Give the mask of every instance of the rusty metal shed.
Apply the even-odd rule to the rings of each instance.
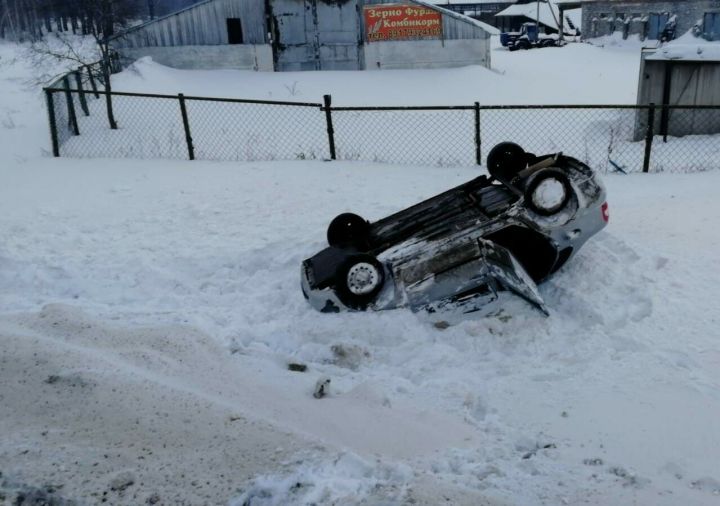
[[[660,49],[644,50],[642,54],[638,92],[638,105],[655,104],[661,106],[676,106],[661,108],[660,114],[656,115],[653,128],[654,134],[674,136],[713,134],[720,133],[720,113],[717,109],[685,108],[681,106],[720,106],[720,44],[670,44]],[[640,138],[647,129],[647,120],[645,115],[640,115],[636,132],[636,138]]]
[[[498,32],[494,27],[468,17],[419,0],[207,0],[183,10],[132,28],[114,38],[113,46],[120,54],[126,64],[142,56],[150,56],[160,63],[177,68],[230,68],[285,71],[308,70],[339,70],[452,67],[475,64],[490,67],[490,35]],[[371,27],[367,22],[369,13],[389,14]]]

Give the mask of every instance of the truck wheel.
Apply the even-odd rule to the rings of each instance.
[[[487,159],[487,169],[491,176],[503,182],[510,182],[519,172],[525,168],[527,159],[525,151],[517,144],[510,142],[502,142],[493,147],[489,153]]]
[[[359,249],[366,249],[368,245],[369,227],[369,223],[357,214],[349,213],[343,213],[334,218],[328,227],[327,234],[327,238],[329,246],[341,248],[352,247]]]
[[[341,302],[351,309],[360,310],[365,310],[370,303],[377,297],[384,284],[384,267],[374,256],[366,254],[357,254],[349,257],[339,266],[336,272],[336,292]]]
[[[566,208],[571,199],[573,194],[573,190],[567,175],[558,169],[548,168],[540,171],[529,181],[525,189],[525,202],[528,207],[537,214],[544,216],[550,216],[556,214]]]

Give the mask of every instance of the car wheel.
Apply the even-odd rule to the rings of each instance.
[[[492,148],[487,157],[487,169],[491,176],[501,181],[508,182],[512,180],[518,173],[525,168],[527,157],[525,151],[517,144],[510,142],[504,142],[498,144]]]
[[[563,172],[557,169],[547,168],[535,174],[533,178],[527,183],[525,190],[525,200],[527,207],[536,213],[543,216],[550,216],[558,213],[566,208],[571,199],[573,194],[573,190],[567,175]]]
[[[348,308],[359,310],[365,310],[370,303],[374,301],[383,286],[385,277],[383,265],[372,255],[364,254],[358,254],[347,258],[338,268],[336,272],[336,292],[339,298]]]
[[[329,246],[341,248],[352,247],[359,249],[364,249],[368,247],[369,226],[368,222],[358,215],[351,213],[343,213],[334,218],[328,227],[327,234],[327,238]]]

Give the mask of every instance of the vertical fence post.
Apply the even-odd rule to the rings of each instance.
[[[332,160],[336,160],[336,151],[335,146],[334,131],[332,119],[331,108],[331,95],[324,95],[324,108],[326,117],[327,129],[329,145],[330,156]]]
[[[648,173],[649,171],[652,146],[654,134],[655,112],[655,103],[650,103],[648,108],[647,125],[645,141],[645,149],[643,167],[643,172]]]
[[[476,161],[476,165],[482,165],[481,133],[480,112],[480,106],[479,102],[474,102],[474,112],[475,134]]]
[[[89,116],[90,115],[85,95],[82,83],[82,79],[81,74],[79,70],[73,72],[75,79],[76,85],[78,90],[79,100],[82,109],[85,116]]]
[[[189,160],[195,160],[194,149],[190,129],[188,116],[186,106],[184,94],[180,93],[178,96],[179,100],[185,135],[187,146]]]
[[[96,99],[99,99],[100,97],[95,79],[93,73],[91,65],[87,65],[86,68],[93,93]]]
[[[670,113],[667,102],[662,105],[661,116],[661,132],[663,136],[663,143],[667,143],[669,124],[669,113]]]
[[[46,101],[48,112],[50,130],[51,136],[52,147],[53,157],[60,157],[59,147],[57,127],[55,111],[54,107],[54,103],[53,92],[48,89],[45,89]]]
[[[69,79],[67,75],[63,76],[63,81],[64,87],[69,119],[69,125],[74,135],[78,135],[80,134],[78,126],[72,94],[70,90],[70,84]]]

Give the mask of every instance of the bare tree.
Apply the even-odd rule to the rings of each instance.
[[[56,36],[51,38],[42,38],[33,43],[31,52],[39,67],[43,65],[43,60],[47,58],[68,62],[79,67],[83,67],[90,71],[90,65],[99,62],[100,80],[105,88],[105,98],[108,121],[111,129],[117,129],[117,123],[114,115],[111,92],[111,75],[117,66],[117,59],[110,43],[131,22],[139,17],[139,7],[143,4],[132,0],[65,0],[56,20],[57,26]],[[79,30],[83,35],[92,37],[96,51],[78,51],[78,40],[66,34],[71,28],[74,34]],[[6,2],[15,0],[0,0]]]

